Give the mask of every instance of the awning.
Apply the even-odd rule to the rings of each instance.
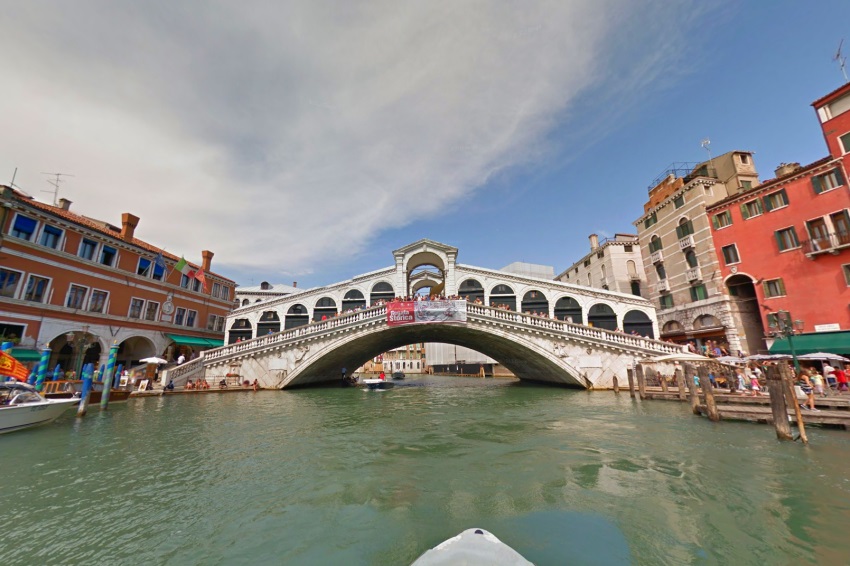
[[[802,334],[793,336],[792,341],[794,349],[794,353],[799,355],[804,354],[820,352],[825,352],[844,355],[850,354],[850,331],[842,331],[838,332],[827,332]],[[769,350],[771,354],[791,354],[791,350],[788,338],[775,340]]]
[[[223,346],[223,340],[208,339],[206,338],[190,336],[167,334],[168,338],[175,342],[175,344],[195,347],[210,348],[215,348]]]
[[[39,361],[41,357],[41,352],[37,350],[31,349],[23,349],[13,348],[11,352],[10,352],[12,356],[20,362],[26,362]]]

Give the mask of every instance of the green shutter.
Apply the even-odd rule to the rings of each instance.
[[[823,187],[822,182],[820,176],[813,176],[812,179],[813,188],[815,193],[819,194],[823,191]]]
[[[799,241],[797,237],[795,228],[793,226],[789,228],[791,239],[793,243],[792,247],[796,247],[799,246]]]
[[[781,231],[776,231],[775,233],[775,237],[777,242],[779,251],[784,251],[785,248],[783,246],[783,240],[781,235]]]
[[[764,197],[764,209],[768,211],[768,212],[772,210],[771,195],[768,195]]]
[[[835,171],[836,178],[838,183],[838,185],[844,185],[845,183],[843,176],[841,172],[840,168],[836,168]]]
[[[741,211],[742,216],[745,220],[749,218],[750,216],[748,208],[745,203],[740,205]]]
[[[762,282],[763,292],[764,297],[768,298],[772,296],[770,295],[769,291],[769,288],[766,281]]]
[[[779,191],[780,192],[782,196],[782,201],[783,205],[787,205],[790,204],[786,190],[784,188]]]
[[[784,296],[786,293],[783,280],[784,279],[780,278],[778,280],[779,294]]]
[[[713,227],[715,230],[719,229],[719,223],[718,216],[720,215],[714,215],[712,218],[712,223]]]

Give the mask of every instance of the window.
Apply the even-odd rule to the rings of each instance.
[[[694,268],[698,266],[698,262],[696,254],[691,248],[685,252],[685,256],[686,262],[689,268]]]
[[[766,316],[767,321],[769,329],[770,328],[775,328],[779,326],[778,314],[774,313],[768,313]]]
[[[666,271],[663,264],[660,263],[656,265],[656,272],[659,280],[664,280],[667,278]]]
[[[42,234],[39,243],[43,246],[55,249],[58,248],[63,232],[61,229],[49,225],[45,225],[42,231]]]
[[[74,309],[79,309],[83,308],[88,291],[88,288],[71,284],[69,290],[66,303],[66,307]]]
[[[49,283],[49,279],[34,275],[30,275],[27,284],[24,295],[25,300],[39,303],[44,302]]]
[[[158,280],[162,280],[165,272],[165,268],[162,263],[158,264],[154,263],[153,272],[153,279]]]
[[[633,246],[631,245],[624,245],[624,249],[623,247],[625,253],[629,253],[633,252]]]
[[[850,264],[846,264],[842,266],[845,282],[847,286],[850,286]]]
[[[745,180],[741,182],[741,188],[745,191],[752,189],[752,182],[753,181]]]
[[[200,291],[201,287],[201,281],[197,279],[193,279],[193,291],[197,292]]]
[[[678,239],[682,239],[689,235],[693,234],[694,232],[692,221],[684,219],[682,219],[676,229]]]
[[[224,299],[225,300],[229,300],[230,294],[230,289],[227,285],[222,285],[221,293],[220,298]]]
[[[190,279],[186,274],[181,274],[180,286],[184,288],[188,288],[191,280]]]
[[[117,250],[111,246],[103,245],[100,256],[99,263],[109,266],[114,266],[117,254]]]
[[[745,154],[739,154],[741,163],[745,165],[749,163],[749,155]]]
[[[647,229],[653,225],[657,223],[657,216],[655,212],[653,212],[650,216],[645,219],[644,224],[645,229]]]
[[[762,284],[765,298],[769,298],[786,295],[783,280],[780,278],[777,279],[764,281]]]
[[[190,311],[187,311],[186,326],[189,327],[194,327],[195,325],[195,320],[197,316],[197,311],[192,310],[188,310]]]
[[[691,286],[690,291],[691,299],[694,301],[703,300],[708,298],[707,287],[703,284]]]
[[[812,177],[812,181],[814,192],[817,194],[831,190],[844,185],[845,181],[839,169],[836,168],[824,174]]]
[[[728,265],[741,262],[740,261],[736,244],[732,244],[722,247],[722,251],[725,264]]]
[[[674,204],[676,209],[683,207],[685,202],[683,194],[675,198],[673,201]]]
[[[741,204],[741,211],[742,215],[745,220],[762,214],[763,212],[762,204],[760,199],[756,199],[751,201]]]
[[[850,132],[838,137],[839,141],[840,140],[843,151],[843,153],[850,153]]]
[[[89,239],[84,238],[81,243],[80,250],[78,255],[84,259],[90,260],[94,259],[95,252],[97,248],[97,242]]]
[[[91,312],[104,313],[105,311],[106,302],[108,297],[108,292],[100,290],[93,290],[90,301],[88,310]]]
[[[1,268],[0,269],[0,297],[13,298],[15,297],[20,280],[21,282],[22,273]]]
[[[827,225],[823,218],[818,218],[806,222],[806,227],[811,239],[812,247],[814,251],[827,250],[832,247],[829,237],[829,233]]]
[[[841,246],[850,244],[850,215],[847,210],[844,210],[830,215],[835,232],[836,244]]]
[[[221,284],[219,283],[213,283],[212,290],[212,296],[215,297],[220,297],[221,295]]]
[[[207,330],[219,331],[223,331],[225,319],[223,316],[219,316],[212,314],[208,316],[209,318],[207,326]]]
[[[11,232],[12,236],[29,241],[31,240],[36,228],[37,224],[36,220],[19,214],[16,217]]]
[[[150,321],[156,321],[159,309],[159,303],[155,301],[147,301],[146,306],[144,319]]]
[[[174,323],[177,325],[183,325],[184,320],[186,315],[186,308],[177,308],[175,314]]]
[[[764,197],[764,207],[768,212],[772,210],[788,206],[789,202],[785,189],[779,189],[781,190],[769,194]]]
[[[712,219],[712,223],[715,230],[717,230],[732,225],[732,219],[730,211],[726,210],[713,216]]]
[[[153,262],[146,258],[140,256],[137,266],[137,275],[146,276],[148,275],[148,271]]]
[[[656,235],[651,238],[649,246],[649,251],[652,253],[661,250],[663,247],[661,239]]]
[[[133,298],[131,300],[130,309],[128,317],[135,319],[141,319],[144,302],[142,299]]]
[[[589,267],[591,262],[590,263],[590,259],[588,259],[583,262],[584,267]]]
[[[661,309],[668,309],[674,306],[672,294],[665,294],[660,296],[659,301]]]
[[[783,251],[799,247],[799,242],[794,227],[790,227],[785,229],[776,231],[775,235],[780,252]]]
[[[604,256],[604,249],[601,250],[596,253],[597,257],[598,258],[603,258]]]

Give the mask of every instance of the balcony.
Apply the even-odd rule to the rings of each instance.
[[[630,273],[629,275],[629,279],[632,281],[640,281],[641,279],[640,275],[636,273]]]
[[[694,247],[694,243],[692,235],[687,235],[679,240],[679,248],[683,251]]]
[[[659,250],[652,252],[650,256],[651,262],[652,263],[654,264],[659,263],[663,261],[663,255],[662,250]]]
[[[660,293],[669,292],[670,290],[670,286],[669,281],[665,279],[665,280],[658,281],[660,282],[656,285],[656,293]]]
[[[702,279],[700,266],[698,266],[688,270],[686,273],[686,278],[689,282],[698,281]]]
[[[802,245],[805,255],[811,259],[818,255],[828,253],[836,255],[842,250],[850,247],[850,232],[844,231],[828,234],[824,237],[804,241]]]

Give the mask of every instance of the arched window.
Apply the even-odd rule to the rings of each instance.
[[[516,310],[516,297],[512,288],[507,285],[499,284],[494,287],[490,294],[490,306],[502,307],[514,311]]]
[[[264,311],[262,314],[258,323],[257,337],[278,332],[279,332],[281,326],[279,317],[276,311]]]
[[[467,279],[460,283],[458,290],[458,295],[472,302],[478,300],[482,302],[484,301],[484,289],[481,283],[474,279]]]
[[[253,336],[253,328],[251,322],[247,319],[236,319],[231,326],[228,335],[228,343],[234,343],[240,340],[250,340]]]
[[[548,316],[549,312],[549,303],[542,291],[533,290],[527,292],[523,297],[521,304],[521,311],[531,313],[541,313]]]
[[[295,304],[288,309],[285,317],[284,328],[289,329],[309,324],[309,316],[306,307],[300,304]]]
[[[337,313],[336,303],[331,297],[321,297],[316,303],[313,310],[314,314],[313,321],[320,321],[320,320],[334,317]]]
[[[249,304],[249,300],[247,299],[243,299],[241,306],[247,306]]]
[[[635,262],[632,260],[628,260],[626,266],[627,264],[627,272],[630,277],[637,277],[637,273],[636,266]]]
[[[656,264],[656,272],[659,280],[664,280],[667,278],[666,271],[663,265],[664,264],[658,263],[660,264]]]
[[[661,250],[663,246],[660,237],[656,235],[653,235],[650,241],[649,248],[650,253]]]
[[[353,289],[347,292],[343,298],[342,305],[342,311],[347,311],[345,310],[362,308],[366,306],[366,302],[362,293],[359,290]]]
[[[370,305],[374,306],[376,304],[380,301],[388,302],[395,298],[395,293],[392,285],[386,282],[378,282],[373,287],[370,294]]]
[[[626,313],[623,320],[623,331],[627,333],[634,333],[651,338],[654,338],[653,326],[650,317],[643,312],[636,310],[631,310]]]
[[[600,303],[592,306],[588,312],[588,323],[592,326],[609,330],[617,330],[617,320],[616,315],[611,307],[605,304]]]
[[[561,320],[576,324],[583,324],[582,309],[579,303],[573,297],[562,297],[555,303],[554,314],[555,318]]]
[[[677,237],[680,239],[684,238],[689,235],[693,234],[694,231],[692,221],[686,218],[679,219],[678,225],[676,229]]]
[[[688,249],[685,253],[685,257],[687,264],[689,268],[694,268],[698,266],[698,262],[696,254],[693,249]]]

